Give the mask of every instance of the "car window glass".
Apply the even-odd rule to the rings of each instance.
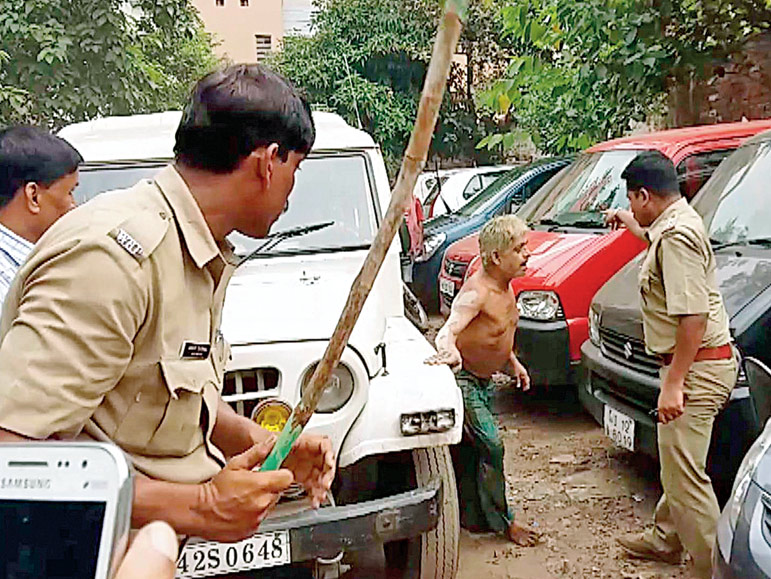
[[[442,175],[439,179],[435,179],[430,191],[429,192],[422,203],[425,215],[428,215],[430,213],[430,209],[432,205],[439,195],[445,182],[449,179],[449,175]]]
[[[365,157],[361,155],[339,156],[322,156],[307,157],[296,174],[295,186],[289,199],[288,208],[271,228],[273,232],[329,221],[335,222],[332,226],[309,234],[284,241],[266,254],[294,251],[324,251],[365,246],[371,244],[377,229],[373,200]],[[162,164],[137,165],[115,164],[82,167],[75,200],[85,200],[103,192],[132,186],[142,179],[151,178],[162,168]],[[228,237],[238,254],[248,254],[263,242],[234,232]]]
[[[85,165],[80,168],[78,185],[73,194],[75,201],[79,205],[104,192],[131,187],[143,179],[152,179],[166,164],[152,163],[150,164],[131,164]]]
[[[301,168],[296,174],[295,185],[286,210],[271,228],[272,233],[301,226],[331,221],[335,223],[331,227],[285,241],[266,254],[289,252],[312,252],[368,246],[373,240],[377,229],[373,197],[368,176],[366,159],[363,155],[337,156],[312,156],[303,161]],[[234,232],[228,239],[236,246],[236,253],[241,254],[251,253],[262,242]]]
[[[732,151],[724,149],[690,155],[681,161],[677,167],[678,182],[680,187],[681,193],[690,201],[706,182],[718,166]]]
[[[768,184],[771,173],[771,142],[753,143],[740,148],[720,165],[694,201],[693,206],[703,217],[711,238],[719,242],[730,242],[771,237],[771,204],[767,200]]]
[[[531,179],[521,188],[511,195],[507,202],[506,211],[512,213],[516,213],[526,201],[534,195],[552,177],[558,172],[559,168],[555,167],[540,173]]]
[[[494,204],[500,200],[500,195],[503,190],[508,190],[514,182],[531,169],[527,166],[522,166],[505,172],[492,181],[493,182],[467,203],[456,211],[457,215],[468,216],[475,215],[486,211],[491,204]]]
[[[480,191],[487,187],[503,175],[507,174],[507,171],[502,171],[498,172],[486,173],[479,176],[481,183]]]
[[[520,195],[514,199],[515,203],[521,203],[530,198],[534,194],[557,172],[557,168],[547,170],[539,174],[529,181]]]
[[[482,183],[480,175],[474,175],[468,183],[464,189],[462,195],[463,199],[469,199],[478,192],[482,190]]]
[[[628,208],[625,180],[621,179],[621,174],[628,164],[639,154],[639,150],[621,150],[581,154],[570,167],[548,182],[538,195],[534,196],[517,211],[517,215],[530,223],[546,221],[561,225],[572,225],[603,226],[603,218],[602,211],[612,208]]]

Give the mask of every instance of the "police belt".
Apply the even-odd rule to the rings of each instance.
[[[697,352],[694,361],[706,361],[730,359],[734,356],[732,348],[730,344],[725,344],[721,346],[708,348],[700,348]],[[660,358],[662,365],[667,366],[671,364],[673,358],[673,354],[666,353],[668,354],[661,354]]]

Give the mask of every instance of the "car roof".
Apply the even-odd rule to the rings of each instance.
[[[181,111],[168,111],[166,112],[138,115],[108,117],[69,125],[60,130],[58,135],[72,144],[82,155],[86,163],[154,159],[169,159],[173,157],[174,137],[181,118]],[[372,148],[376,146],[371,137],[366,133],[348,125],[344,119],[336,114],[324,112],[312,112],[317,134],[313,151]]]
[[[447,178],[456,178],[460,176],[470,176],[480,174],[484,174],[496,172],[506,172],[516,167],[512,165],[487,165],[489,166],[463,167],[450,170],[446,173]]]
[[[765,120],[727,123],[666,130],[614,139],[597,144],[586,150],[590,153],[618,150],[658,150],[672,159],[680,149],[701,143],[726,139],[733,139],[753,136],[761,130],[771,129],[771,119]]]
[[[771,141],[771,129],[758,134],[754,136],[747,140],[744,144],[753,144],[762,142]]]

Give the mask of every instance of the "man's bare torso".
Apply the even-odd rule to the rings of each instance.
[[[514,295],[510,287],[504,291],[497,287],[480,272],[469,278],[464,291],[475,291],[484,297],[480,313],[458,335],[456,343],[462,357],[464,369],[481,378],[487,378],[499,371],[503,371],[510,360],[518,318],[518,312]]]

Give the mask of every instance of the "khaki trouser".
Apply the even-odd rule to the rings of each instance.
[[[737,372],[736,359],[695,362],[686,376],[684,390],[686,400],[683,415],[670,423],[658,425],[658,444],[663,494],[654,513],[654,526],[649,537],[652,542],[672,550],[686,549],[693,559],[696,576],[709,579],[711,575],[711,555],[715,539],[719,508],[710,479],[705,470],[715,416],[724,406],[735,384]],[[660,373],[662,380],[668,368],[664,367]]]

